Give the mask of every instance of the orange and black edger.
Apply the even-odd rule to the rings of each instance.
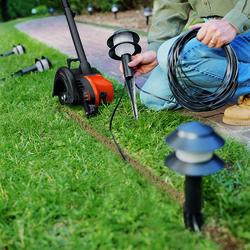
[[[53,97],[58,95],[59,102],[64,105],[64,104],[83,105],[85,113],[87,117],[93,116],[98,113],[98,108],[102,103],[107,104],[111,103],[114,98],[114,91],[112,83],[106,79],[100,74],[95,72],[97,71],[92,68],[87,60],[80,37],[75,23],[74,16],[75,16],[70,7],[68,0],[61,0],[61,1],[65,14],[73,41],[77,54],[78,58],[74,59],[67,59],[67,67],[63,67],[59,68],[55,76],[53,93]],[[72,62],[80,62],[79,68],[73,69],[71,67]]]

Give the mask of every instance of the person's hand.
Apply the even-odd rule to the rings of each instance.
[[[193,25],[190,29],[196,29],[200,28],[200,29],[197,34],[197,38],[198,40],[212,48],[221,48],[222,46],[227,44],[231,42],[236,36],[238,32],[238,29],[236,28],[226,20],[222,19],[214,19],[205,23]]]
[[[132,61],[127,65],[132,68],[133,68],[135,72],[135,76],[139,76],[143,74],[145,74],[151,71],[158,65],[157,56],[156,52],[152,51],[148,51],[140,54],[138,54],[132,57]],[[121,65],[120,63],[120,71],[123,73],[122,63]]]

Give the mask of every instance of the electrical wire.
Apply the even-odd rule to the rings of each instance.
[[[113,120],[117,111],[118,108],[124,96],[126,86],[124,83],[124,86],[121,96],[120,96],[116,105],[112,113],[110,120],[109,126],[109,130],[111,134],[113,140],[115,144],[117,149],[121,156],[124,161],[127,161],[127,158],[118,142],[117,141],[115,136],[113,132]]]
[[[198,30],[193,30],[188,32],[176,40],[169,53],[168,58],[168,73],[169,85],[173,95],[168,98],[163,98],[144,90],[136,84],[135,85],[140,91],[151,96],[163,101],[174,104],[177,106],[180,105],[192,111],[196,111],[196,112],[213,110],[221,107],[225,105],[229,98],[233,97],[238,85],[237,81],[238,73],[238,61],[235,53],[233,49],[230,45],[227,45],[223,48],[226,54],[227,64],[226,71],[224,75],[222,83],[216,90],[212,92],[202,89],[200,85],[188,78],[180,63],[181,53],[186,44],[197,35]],[[118,108],[124,96],[126,85],[125,84],[121,95],[113,111],[110,119],[109,128],[110,133],[119,153],[124,161],[127,161],[127,158],[118,142],[117,141],[112,129],[113,125],[113,121]]]
[[[158,99],[171,103],[178,105],[178,104],[175,100],[174,102],[174,97],[172,94],[170,98],[169,96],[169,99],[161,97],[158,96],[154,94],[144,90],[137,84],[134,85],[138,88],[136,89],[138,89],[142,92]]]
[[[171,48],[168,57],[168,73],[169,85],[172,92],[177,102],[182,106],[192,111],[196,111],[197,112],[214,110],[219,108],[225,105],[229,99],[233,97],[237,88],[238,84],[237,80],[238,74],[238,62],[237,57],[232,47],[229,45],[224,46],[223,48],[226,56],[227,62],[226,72],[225,73],[222,81],[219,85],[215,91],[211,92],[206,90],[196,83],[189,79],[184,70],[180,61],[181,57],[181,53],[186,44],[198,34],[198,30],[193,30],[186,33],[182,36],[178,38]]]
[[[113,121],[118,108],[124,96],[125,91],[126,87],[126,84],[124,84],[124,87],[121,96],[120,96],[118,101],[112,113],[109,124],[109,130],[111,134],[113,140],[117,149],[121,156],[124,161],[127,161],[127,158],[123,151],[123,150],[117,141],[115,136],[113,132]],[[144,93],[145,93],[161,100],[176,104],[176,106],[178,105],[176,101],[173,100],[174,98],[172,95],[169,99],[163,98],[151,93],[144,90],[139,86],[136,83],[135,85],[138,89]]]

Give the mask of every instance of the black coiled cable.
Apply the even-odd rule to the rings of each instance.
[[[193,30],[186,33],[182,36],[178,38],[171,48],[168,57],[168,77],[170,88],[177,102],[184,107],[192,111],[198,112],[205,111],[209,111],[217,109],[225,105],[228,101],[234,95],[238,85],[237,81],[238,73],[238,62],[237,57],[232,47],[229,45],[224,46],[223,49],[224,49],[227,61],[227,65],[225,74],[221,83],[215,91],[211,92],[202,88],[202,87],[187,77],[182,67],[180,60],[182,51],[186,44],[198,34],[198,30]]]

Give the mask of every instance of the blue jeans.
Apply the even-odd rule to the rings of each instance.
[[[227,64],[226,58],[223,49],[210,48],[200,42],[195,37],[184,47],[182,54],[182,63],[183,69],[188,77],[193,81],[200,84],[203,88],[212,92],[221,83],[225,73]],[[171,91],[169,87],[169,82],[167,76],[168,61],[167,60],[169,51],[174,42],[179,37],[175,37],[162,44],[158,51],[158,55],[157,56],[159,64],[152,72],[148,79],[143,86],[143,90],[144,90],[155,95],[166,99],[170,99],[168,102],[154,97],[146,93],[140,92],[140,98],[142,103],[148,107],[155,110],[170,109],[176,108],[176,104],[173,100]],[[228,100],[228,102],[235,102],[239,96],[250,94],[250,30],[247,32],[239,35],[233,40],[231,44],[238,58],[239,64],[238,87],[235,94],[232,99]]]

